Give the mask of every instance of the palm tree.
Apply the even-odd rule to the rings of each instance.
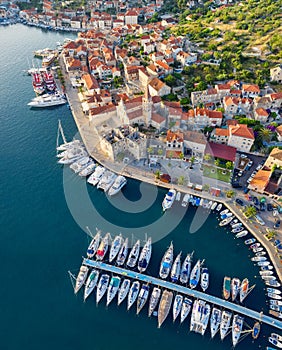
[[[273,230],[267,230],[267,233],[264,235],[267,240],[271,240],[272,239],[276,236],[277,232]]]
[[[208,153],[204,155],[204,160],[208,162],[212,159],[212,158],[211,154]]]
[[[152,154],[154,150],[153,147],[152,148],[151,146],[147,148],[148,155],[149,153],[151,155]]]
[[[268,143],[270,142],[273,134],[272,131],[266,128],[261,129],[258,133],[258,136],[259,138],[262,142],[263,144],[264,142]]]
[[[161,156],[163,155],[163,149],[159,148],[161,149],[158,149],[158,155]]]
[[[178,185],[184,185],[185,181],[185,178],[182,174],[178,179]]]
[[[220,164],[220,160],[218,159],[217,158],[214,162],[214,163],[218,168]]]
[[[252,206],[248,206],[244,212],[244,215],[248,218],[250,218],[256,215],[257,213],[256,208]]]
[[[227,161],[229,162],[226,162],[225,166],[227,167],[225,168],[230,170],[233,169],[233,163],[231,161]]]
[[[227,190],[225,193],[227,197],[227,198],[231,198],[235,195],[235,191],[231,190]]]

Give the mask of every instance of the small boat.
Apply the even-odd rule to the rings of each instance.
[[[244,230],[244,227],[240,226],[235,228],[234,228],[230,231],[233,233],[238,233]]]
[[[77,147],[82,145],[80,140],[74,139],[73,141],[67,142],[60,145],[55,149],[58,151],[64,151],[68,149],[70,149],[76,146],[77,146]]]
[[[138,262],[138,269],[141,273],[144,272],[147,268],[150,261],[152,250],[152,243],[151,236],[147,241],[143,248],[142,248]]]
[[[258,248],[262,245],[261,244],[257,242],[257,243],[252,244],[250,245],[250,249]]]
[[[179,278],[181,270],[181,253],[182,255],[181,251],[177,256],[172,266],[171,273],[171,278],[172,282],[177,282]]]
[[[96,166],[96,163],[93,161],[92,161],[88,163],[87,167],[82,170],[79,172],[79,176],[84,177],[85,177],[91,174],[94,170]]]
[[[276,280],[272,280],[268,281],[265,281],[265,283],[267,286],[274,287],[279,287],[282,285]]]
[[[96,303],[98,304],[100,300],[101,300],[105,293],[108,287],[109,282],[110,280],[110,276],[107,274],[102,274],[97,286],[96,299]]]
[[[130,252],[129,257],[128,257],[126,265],[131,268],[135,267],[136,264],[139,256],[140,250],[140,240],[138,240],[134,245]]]
[[[252,332],[252,337],[253,339],[257,339],[259,335],[261,327],[259,322],[256,322],[253,327]]]
[[[282,306],[280,305],[275,305],[271,304],[270,306],[270,310],[271,309],[275,311],[282,312]]]
[[[229,299],[231,290],[231,278],[227,276],[224,277],[223,286],[223,296],[225,300]]]
[[[209,201],[206,207],[207,209],[211,209],[212,205],[213,205],[213,201]]]
[[[246,297],[248,293],[249,289],[249,281],[246,277],[245,280],[244,278],[241,284],[240,291],[240,302],[242,303]]]
[[[77,294],[79,290],[80,290],[86,279],[88,274],[89,268],[87,266],[83,265],[81,265],[80,270],[76,279],[76,282],[75,286],[74,293]]]
[[[263,271],[272,270],[273,268],[273,266],[272,265],[268,265],[266,266],[262,266],[260,267],[261,271]]]
[[[106,170],[102,176],[102,177],[97,186],[97,189],[101,189],[106,193],[110,188],[113,184],[117,177],[117,175],[113,172],[109,171],[111,170]]]
[[[164,211],[165,211],[170,208],[171,208],[172,205],[175,199],[176,195],[176,190],[172,189],[170,189],[166,195],[162,203],[163,212]]]
[[[227,214],[229,211],[229,209],[224,209],[224,210],[220,212],[220,216]]]
[[[233,216],[226,218],[221,221],[220,220],[219,226],[225,226],[230,223],[233,217]]]
[[[92,185],[95,186],[98,184],[102,177],[106,169],[103,167],[99,165],[95,168],[95,170],[88,179],[87,182]]]
[[[183,301],[183,296],[179,294],[178,293],[175,297],[173,305],[173,321],[174,323],[179,314],[181,310]]]
[[[205,267],[201,269],[201,277],[200,284],[203,291],[205,292],[209,285],[209,275],[208,268]]]
[[[183,323],[184,321],[187,317],[191,309],[193,303],[192,300],[185,297],[182,304],[180,319],[180,323]]]
[[[149,294],[149,286],[147,284],[143,284],[139,293],[137,300],[137,315],[138,315],[144,306],[148,298]]]
[[[239,339],[241,335],[242,330],[244,321],[244,318],[241,316],[236,314],[235,316],[234,314],[232,325],[232,343],[234,348],[238,343]]]
[[[162,294],[161,299],[159,304],[158,313],[158,327],[159,329],[167,317],[169,313],[171,306],[173,297],[173,293],[171,291],[167,290],[165,290]]]
[[[228,311],[224,310],[222,313],[222,317],[220,325],[220,336],[221,340],[223,340],[227,334],[228,330],[229,330],[232,316],[232,313]]]
[[[107,301],[106,305],[108,306],[115,296],[117,294],[119,287],[121,279],[119,276],[113,276],[110,281],[107,292]]]
[[[173,259],[173,244],[172,241],[169,247],[165,253],[163,257],[161,262],[159,271],[159,275],[162,279],[166,279],[168,276],[172,265]]]
[[[236,220],[233,220],[231,223],[231,228],[233,229],[242,228],[243,226],[243,224],[241,223],[232,223]]]
[[[273,288],[266,288],[267,292],[270,293],[279,294],[280,296],[281,292],[281,291],[277,289]]]
[[[260,251],[262,252],[255,253],[255,256],[262,256],[266,255],[266,252],[264,251]]]
[[[232,278],[231,283],[231,298],[233,302],[236,298],[240,289],[240,284],[241,282],[239,278]]]
[[[243,242],[247,245],[248,245],[252,244],[256,242],[256,239],[255,238],[251,238],[246,240]]]
[[[139,281],[134,281],[131,286],[129,291],[128,298],[127,309],[128,311],[136,300],[139,292],[140,286],[140,285]]]
[[[189,285],[191,289],[193,289],[197,286],[200,279],[201,271],[201,266],[204,261],[198,260],[194,266],[191,272],[189,281]]]
[[[90,159],[88,156],[81,158],[70,165],[70,169],[74,171],[76,173],[80,171],[89,163]],[[67,151],[60,153],[60,157],[62,154],[64,157],[68,156],[68,151]]]
[[[177,192],[175,200],[178,201],[182,200],[181,199],[181,192]]]
[[[103,260],[108,250],[108,248],[110,241],[110,235],[108,232],[103,238],[98,248],[96,255],[97,260]]]
[[[267,293],[268,297],[273,298],[271,299],[282,300],[282,296],[279,295],[274,293]]]
[[[282,336],[278,334],[274,333],[271,333],[271,337],[277,340],[282,342]]]
[[[269,270],[265,271],[259,271],[259,274],[262,276],[268,276],[273,275],[273,271]]]
[[[190,195],[189,194],[185,194],[183,198],[182,203],[181,202],[182,207],[187,207],[188,203],[189,203]]]
[[[126,238],[121,247],[117,257],[116,262],[118,266],[122,266],[124,264],[128,254],[128,238]]]
[[[260,261],[256,264],[259,266],[266,266],[270,265],[270,262],[268,261]]]
[[[222,205],[220,202],[216,208],[216,211],[220,211],[222,209]]]
[[[124,279],[118,292],[118,305],[120,305],[126,297],[129,291],[130,285],[130,280],[128,279]]]
[[[211,336],[213,338],[219,329],[219,327],[221,323],[221,318],[222,314],[221,310],[215,307],[213,307],[211,314],[210,322],[210,326]]]
[[[151,315],[154,311],[157,305],[161,295],[161,289],[157,287],[154,287],[150,298],[149,305],[148,316],[150,317]]]
[[[189,254],[188,253],[182,265],[180,275],[180,282],[184,284],[188,283],[189,278],[191,270],[191,266],[192,262],[193,252]]]
[[[200,206],[203,206],[204,204],[204,199],[202,197],[200,201]]]
[[[232,228],[232,226],[238,224],[238,219],[236,218],[232,220],[230,224]],[[239,223],[240,227],[242,224],[243,223]],[[236,225],[235,227],[237,227]]]
[[[109,262],[111,263],[116,257],[123,243],[123,239],[121,234],[115,237],[112,243],[109,254]]]
[[[282,306],[282,301],[270,299],[269,303],[270,301],[270,304],[275,305]]]
[[[235,235],[236,238],[241,238],[247,235],[248,233],[248,231],[246,230],[244,230],[240,232]]]
[[[213,202],[212,207],[211,205],[211,210],[215,210],[218,204],[217,202]]]
[[[280,342],[276,339],[272,337],[269,337],[268,340],[271,344],[279,348],[282,348],[282,342]]]
[[[266,257],[262,256],[256,256],[252,258],[251,257],[251,261],[256,262],[262,261],[266,261],[268,259]]]
[[[252,251],[255,253],[263,251],[263,248],[261,247],[257,248],[253,248]]]
[[[118,175],[113,184],[110,188],[108,192],[109,196],[112,196],[118,193],[126,184],[127,183],[127,179],[124,176]]]
[[[87,257],[89,258],[93,258],[93,257],[96,253],[100,243],[101,236],[100,231],[98,231],[91,241],[88,247],[87,252]]]
[[[282,312],[278,312],[273,310],[269,310],[269,314],[273,315],[275,317],[282,319]]]
[[[269,275],[265,275],[260,277],[265,281],[276,280],[276,277],[274,276]]]
[[[223,215],[221,215],[221,220],[229,218],[233,218],[227,223],[231,223],[234,219],[234,217],[232,213],[230,212],[227,213]]]
[[[92,270],[86,282],[84,292],[84,302],[90,294],[91,294],[97,283],[99,276],[99,270],[93,269],[95,270]]]

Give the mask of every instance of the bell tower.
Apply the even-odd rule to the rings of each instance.
[[[143,111],[144,121],[147,126],[149,125],[151,121],[152,111],[152,100],[149,91],[148,84],[145,89],[145,91],[144,95],[142,99],[142,107]]]

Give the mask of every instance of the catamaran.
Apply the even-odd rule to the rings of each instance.
[[[109,286],[107,292],[107,307],[113,299],[117,293],[119,288],[121,278],[118,276],[113,276],[110,281]]]
[[[95,170],[88,179],[87,181],[88,183],[94,185],[92,186],[96,186],[101,179],[106,169],[103,167],[99,165],[100,166],[97,166]]]
[[[248,293],[249,287],[249,281],[246,277],[242,282],[241,284],[240,291],[240,302],[242,303],[243,301],[246,297]]]
[[[182,304],[180,319],[180,323],[184,322],[184,321],[187,317],[191,309],[193,303],[191,299],[189,299],[186,297],[185,297]]]
[[[191,266],[192,262],[193,252],[189,254],[188,253],[182,265],[180,276],[180,282],[184,284],[188,283],[189,278],[191,270]]]
[[[176,190],[172,189],[170,189],[168,193],[166,195],[162,203],[163,212],[164,211],[168,209],[171,208],[172,205],[175,199],[176,195]]]
[[[148,298],[149,294],[149,286],[147,284],[143,284],[139,293],[137,300],[137,315],[138,315],[144,306]]]
[[[182,255],[181,251],[177,256],[172,266],[171,273],[171,278],[172,282],[177,282],[179,278],[181,270],[181,253]]]
[[[139,256],[140,248],[140,240],[138,240],[134,245],[130,252],[129,257],[128,257],[126,265],[131,268],[135,267],[136,264]]]
[[[206,267],[201,269],[201,277],[200,284],[203,291],[205,292],[209,285],[209,273],[207,268]]]
[[[228,331],[230,326],[232,315],[232,313],[228,311],[224,310],[222,313],[222,317],[220,325],[220,336],[221,340],[223,340],[227,334]]]
[[[223,288],[223,296],[225,300],[229,299],[231,290],[231,278],[227,276],[224,277]]]
[[[108,250],[108,248],[110,241],[110,235],[108,232],[103,238],[98,248],[96,255],[97,260],[103,260]]]
[[[102,274],[97,286],[96,297],[96,303],[98,304],[101,299],[104,295],[106,291],[110,280],[110,276],[107,274]]]
[[[96,163],[94,161],[90,161],[84,169],[83,169],[79,172],[79,176],[84,177],[86,177],[91,174],[94,170],[96,166]]]
[[[98,248],[100,243],[101,236],[100,231],[98,231],[91,241],[88,247],[87,252],[87,257],[89,258],[93,258],[93,257],[97,251]]]
[[[240,286],[241,282],[239,278],[232,278],[231,283],[231,298],[233,302],[236,298],[240,289]]]
[[[192,270],[190,276],[189,285],[191,289],[193,289],[197,286],[200,279],[201,271],[201,266],[204,261],[198,260]]]
[[[106,170],[102,176],[102,177],[97,186],[97,189],[101,189],[105,191],[103,192],[107,192],[111,186],[112,186],[114,182],[117,177],[117,175],[109,170]]]
[[[129,291],[130,285],[130,280],[128,279],[124,279],[119,290],[118,295],[118,305],[120,305],[126,297]]]
[[[161,295],[161,289],[157,287],[154,287],[153,291],[150,298],[149,305],[148,316],[150,317],[151,315],[154,311],[157,305]]]
[[[84,292],[84,302],[90,294],[91,294],[97,283],[99,276],[99,270],[93,269],[95,270],[92,270],[86,282]]]
[[[173,321],[174,323],[179,314],[182,308],[183,300],[183,296],[179,294],[178,293],[175,297],[173,305]]]
[[[211,336],[213,338],[219,329],[219,327],[221,323],[221,318],[222,314],[221,310],[215,307],[213,307],[211,314],[210,322],[210,326]]]
[[[160,265],[159,276],[163,279],[167,278],[169,274],[172,265],[173,259],[173,244],[172,241],[169,247],[165,253],[163,257]]]
[[[123,243],[123,239],[121,234],[115,237],[112,243],[109,254],[109,262],[111,263],[116,257]]]
[[[190,331],[193,331],[202,335],[205,333],[209,319],[210,313],[210,305],[205,302],[206,301],[200,300],[195,300],[194,302],[190,326]]]
[[[237,344],[241,335],[242,330],[243,326],[244,318],[239,315],[235,314],[237,315],[234,315],[232,325],[232,342],[234,348]]]
[[[87,266],[83,265],[81,265],[80,270],[76,279],[75,290],[74,288],[74,292],[76,295],[81,288],[85,281],[86,280],[89,269]]]
[[[118,254],[116,262],[118,266],[122,266],[124,263],[127,257],[128,253],[128,239],[127,237],[122,245],[120,250]]]
[[[138,269],[141,273],[145,271],[147,268],[151,258],[152,250],[152,243],[151,236],[147,241],[143,248],[142,248],[138,262]]]
[[[127,310],[129,310],[137,298],[139,292],[140,286],[140,282],[138,281],[134,281],[131,286],[130,290],[129,291],[128,297]]]

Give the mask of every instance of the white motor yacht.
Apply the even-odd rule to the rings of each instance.
[[[114,173],[108,170],[106,170],[102,176],[102,177],[97,186],[98,189],[102,189],[105,192],[107,192],[114,182],[117,177],[118,176]]]
[[[113,184],[110,188],[108,192],[109,196],[112,196],[116,194],[126,185],[127,181],[125,177],[120,175],[118,175]]]
[[[87,182],[95,186],[98,184],[102,177],[106,169],[103,167],[99,165],[100,166],[97,166],[95,170],[88,179]]]
[[[40,108],[51,107],[65,104],[67,101],[63,95],[59,94],[44,94],[46,95],[42,95],[35,98],[30,102],[29,101],[28,106],[35,108]]]
[[[189,203],[190,195],[189,194],[185,194],[183,198],[182,203],[181,202],[182,207],[187,207],[188,203]]]
[[[79,176],[84,177],[88,176],[89,175],[95,170],[96,164],[94,161],[90,161],[84,169],[83,169],[79,172]]]
[[[176,195],[176,190],[172,189],[170,189],[168,193],[166,195],[162,203],[163,212],[164,211],[168,209],[171,208],[172,205],[175,199]]]

